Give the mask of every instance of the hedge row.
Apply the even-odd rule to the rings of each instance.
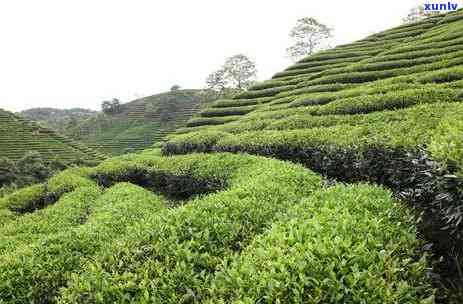
[[[240,116],[229,116],[225,117],[220,117],[208,118],[202,117],[194,118],[188,121],[187,124],[188,127],[193,127],[207,125],[218,125],[233,121],[239,119]]]
[[[337,126],[338,125],[352,126],[361,125],[373,125],[379,122],[389,123],[393,123],[397,121],[406,121],[414,126],[414,121],[423,120],[427,122],[427,126],[435,126],[442,120],[446,118],[458,117],[458,115],[463,115],[463,104],[459,103],[437,103],[435,104],[425,104],[397,110],[375,112],[367,114],[341,115],[331,115],[315,116],[307,114],[307,111],[289,112],[285,111],[281,113],[277,112],[270,116],[264,113],[244,119],[238,123],[232,123],[213,129],[218,131],[222,131],[235,134],[252,131],[267,130],[291,130]]]
[[[416,66],[425,64],[429,64],[437,61],[448,60],[460,57],[463,55],[463,51],[453,52],[448,54],[432,56],[414,59],[409,59],[399,60],[380,62],[359,64],[358,66],[352,67],[352,71],[375,71],[398,68]]]
[[[44,184],[37,184],[39,185],[28,186],[1,199],[0,200],[0,209],[7,209],[13,212],[19,213],[23,213],[30,212],[43,207],[48,201],[46,188]]]
[[[419,51],[423,51],[431,49],[443,48],[456,46],[457,45],[461,45],[463,42],[463,38],[456,34],[451,40],[441,40],[430,42],[422,42],[422,40],[418,40],[418,41],[414,43],[410,43],[404,46],[397,47],[391,50],[384,53],[384,55],[392,55],[396,54],[414,52]]]
[[[360,61],[361,60],[368,58],[370,58],[370,56],[364,56],[362,57],[346,58],[334,59],[327,61],[313,62],[301,63],[297,63],[287,68],[285,71],[298,70],[312,68],[317,68],[321,66],[326,66],[342,64],[347,64]]]
[[[331,92],[315,93],[298,96],[295,100],[288,104],[289,107],[295,107],[299,106],[312,105],[325,104],[335,100],[340,99],[358,97],[369,95],[382,94],[392,91],[395,92],[402,90],[417,88],[423,88],[424,86],[419,84],[407,83],[401,83],[385,84],[381,82],[377,83],[373,82],[373,83],[367,85],[354,87],[350,89],[346,89],[338,92]],[[435,86],[433,87],[439,88],[439,86]]]
[[[0,254],[4,254],[9,252],[13,252],[21,245],[27,245],[35,241],[48,235],[59,233],[78,226],[84,223],[91,212],[95,201],[101,193],[99,187],[81,187],[72,192],[62,196],[56,203],[44,209],[19,217],[15,220],[11,221],[0,228],[0,235],[3,235],[0,239]]]
[[[350,51],[344,52],[341,49],[339,52],[335,49],[332,51],[328,51],[319,53],[308,57],[298,62],[301,63],[312,62],[316,61],[327,60],[343,58],[348,58],[366,56],[374,56],[381,52],[381,49],[377,49],[364,51],[348,52]]]
[[[264,89],[259,90],[251,89],[240,94],[235,97],[237,99],[250,99],[254,98],[271,97],[281,92],[290,90],[296,87],[293,85],[285,85],[283,86],[275,87]]]
[[[389,61],[409,59],[410,60],[424,57],[439,56],[450,53],[454,52],[463,51],[463,47],[462,44],[457,44],[455,45],[451,45],[447,47],[443,47],[429,48],[423,50],[419,50],[407,52],[396,54],[388,54],[380,56],[376,56],[374,58],[367,60],[372,63],[376,62]]]
[[[369,125],[338,125],[328,128],[317,128],[288,131],[268,131],[248,132],[232,136],[224,132],[215,132],[215,141],[210,137],[209,146],[196,142],[194,147],[203,149],[199,151],[240,152],[268,156],[303,163],[309,168],[329,177],[351,182],[356,182],[365,180],[385,185],[399,192],[409,188],[417,188],[409,194],[421,210],[425,210],[438,223],[428,226],[432,234],[439,234],[443,231],[451,231],[457,239],[463,239],[463,213],[459,212],[460,208],[460,187],[455,185],[455,180],[437,177],[442,171],[427,175],[435,166],[428,158],[416,154],[417,147],[426,144],[433,145],[433,134],[441,123],[439,119],[422,120],[419,116],[403,121],[382,121]],[[166,144],[163,149],[164,154],[184,153],[190,147],[188,141],[194,140],[194,133],[187,137],[179,138]],[[448,250],[453,246],[457,246],[458,242],[452,237],[446,237],[440,240],[431,236],[429,239],[439,243],[448,243],[440,246]],[[425,197],[423,191],[427,191],[429,196]],[[444,140],[443,145],[447,144]]]
[[[208,291],[208,285],[222,259],[240,251],[248,245],[255,236],[265,231],[279,215],[321,186],[321,178],[299,166],[274,160],[268,160],[252,156],[224,155],[196,155],[172,158],[163,160],[164,166],[183,164],[189,166],[193,170],[200,170],[196,165],[201,164],[203,169],[215,174],[220,173],[226,169],[229,173],[229,188],[221,192],[201,197],[168,213],[161,213],[146,220],[140,220],[126,235],[121,241],[109,247],[80,273],[75,275],[62,294],[61,303],[118,302],[124,301],[176,303],[187,301],[201,301]],[[140,159],[141,164],[158,161]]]
[[[62,194],[72,191],[79,187],[88,187],[95,186],[95,183],[88,179],[89,168],[72,168],[63,171],[50,178],[48,182],[44,184],[40,184],[26,187],[1,199],[0,200],[0,209],[6,209],[19,214],[28,213],[45,207],[57,201]]]
[[[256,105],[260,103],[260,100],[256,99],[240,100],[236,100],[230,99],[232,100],[219,100],[213,103],[210,107],[213,108],[222,108],[231,107],[236,106],[234,107],[247,106]]]
[[[212,285],[209,303],[255,303],[261,301],[268,303],[434,303],[433,290],[423,275],[426,265],[425,261],[412,259],[420,245],[416,238],[413,217],[391,198],[391,194],[383,189],[364,185],[340,186],[317,192],[298,205],[291,208],[268,232],[257,238],[241,253],[222,263],[220,270],[215,276]]]
[[[277,73],[272,77],[272,79],[276,79],[284,77],[292,76],[305,75],[303,74],[315,73],[323,71],[327,69],[343,67],[353,63],[348,61],[348,62],[332,64],[329,61],[328,64],[313,67],[293,69],[290,70]],[[354,61],[357,62],[358,60]]]
[[[339,83],[362,83],[395,77],[423,72],[431,72],[440,69],[450,68],[456,66],[463,64],[461,57],[448,60],[441,61],[430,64],[425,64],[413,67],[405,68],[400,68],[383,71],[363,72],[351,72],[325,76],[306,82],[305,85],[315,85]]]
[[[2,301],[9,303],[50,303],[55,301],[60,289],[66,286],[71,277],[73,272],[78,272],[101,251],[109,246],[111,242],[120,238],[134,225],[161,211],[164,207],[163,200],[157,197],[150,192],[130,184],[119,184],[108,190],[96,200],[85,224],[55,234],[45,235],[37,241],[7,253],[1,257],[0,270],[0,291]]]
[[[202,111],[198,113],[199,116],[204,117],[214,117],[233,116],[244,115],[249,113],[255,110],[257,106],[253,105],[249,105],[251,106],[234,106],[230,107],[214,108],[210,108]]]
[[[314,107],[311,112],[312,115],[354,114],[375,112],[376,111],[391,110],[409,107],[420,104],[444,102],[458,102],[463,101],[463,92],[460,90],[446,89],[423,88],[421,89],[412,89],[388,93],[380,95],[362,96],[337,100],[325,105]]]

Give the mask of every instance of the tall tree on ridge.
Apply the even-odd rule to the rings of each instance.
[[[311,55],[322,48],[324,43],[330,38],[332,37],[332,29],[325,25],[319,22],[315,18],[309,17],[305,17],[298,20],[296,26],[291,31],[289,35],[293,42],[293,43],[287,50],[289,57],[296,61],[306,56]]]
[[[241,91],[247,89],[255,80],[257,72],[256,66],[254,62],[246,56],[242,54],[237,54],[226,59],[222,68],[211,73],[206,80],[206,84],[208,89],[224,94],[231,92]]]

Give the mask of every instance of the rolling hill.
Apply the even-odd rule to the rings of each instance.
[[[27,151],[37,151],[43,156],[45,160],[51,160],[57,157],[66,161],[80,159],[90,161],[100,161],[104,159],[105,155],[89,148],[82,144],[64,136],[58,134],[53,130],[42,127],[35,123],[27,120],[17,115],[0,109],[0,157],[7,157],[13,160],[21,159]]]
[[[24,110],[17,114],[25,118],[36,122],[43,127],[50,128],[57,131],[62,134],[66,131],[69,127],[97,114],[97,112],[91,110],[79,108],[69,109],[43,108],[31,108],[33,109]]]
[[[185,124],[188,119],[203,106],[210,102],[202,90],[179,90],[146,97],[122,105],[122,111],[114,115],[108,115],[101,113],[84,121],[74,128],[65,133],[77,140],[81,141],[91,147],[105,152],[109,154],[120,154],[130,151],[134,151],[149,147],[155,143],[159,143],[163,138]]]
[[[310,56],[232,99],[217,101],[192,119],[160,148],[110,158],[94,168],[74,168],[61,172],[43,184],[22,189],[0,200],[0,294],[4,303],[401,303],[460,303],[463,298],[462,260],[463,226],[462,191],[463,187],[463,103],[463,10],[394,28],[359,41]]]

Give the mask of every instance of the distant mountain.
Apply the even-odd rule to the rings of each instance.
[[[34,108],[23,111],[18,114],[27,119],[34,121],[38,123],[42,126],[56,130],[63,133],[67,130],[65,129],[75,126],[84,120],[90,117],[95,116],[98,112],[92,110],[79,108],[67,109],[63,110],[54,108],[42,107],[44,108]]]
[[[203,90],[175,90],[164,93],[146,97],[121,105],[120,113],[108,115],[101,112],[87,119],[71,129],[66,130],[67,135],[103,152],[116,155],[147,148],[160,141],[167,135],[173,132],[178,128],[184,126],[192,116],[216,99],[215,95]]]

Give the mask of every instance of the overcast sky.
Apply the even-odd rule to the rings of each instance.
[[[282,0],[278,1],[226,0],[127,0],[123,1],[113,0],[0,0],[0,107],[12,111],[17,111],[33,107],[49,107],[66,108],[79,107],[99,109],[102,100],[116,97],[126,102],[136,98],[166,91],[175,83],[184,88],[199,88],[204,86],[204,80],[210,72],[220,67],[226,57],[239,53],[246,54],[257,63],[259,80],[267,79],[291,63],[284,53],[289,44],[288,33],[299,17],[313,17],[335,29],[335,44],[351,42],[363,38],[368,35],[400,24],[401,19],[419,0],[392,0],[382,1],[360,0]]]

